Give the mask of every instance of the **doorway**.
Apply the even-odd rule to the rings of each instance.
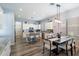
[[[15,32],[16,30],[15,35],[16,35],[15,42],[21,43],[20,42],[18,42],[22,40],[23,32],[23,27],[22,22],[18,21],[16,21],[15,24]]]

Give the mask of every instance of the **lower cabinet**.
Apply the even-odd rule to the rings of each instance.
[[[10,42],[8,42],[8,43],[4,49],[1,55],[2,56],[10,56],[11,49],[10,45],[11,46]]]

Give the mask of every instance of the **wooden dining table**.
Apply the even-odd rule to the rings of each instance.
[[[59,45],[66,43],[66,53],[68,56],[67,49],[68,41],[72,40],[72,37],[64,36],[60,37],[62,38],[57,38],[47,39],[51,41],[51,43],[53,43],[57,48],[57,49],[56,52],[57,50],[56,54],[59,55]],[[71,55],[73,55],[73,50],[71,48]],[[72,48],[72,45],[71,46]]]

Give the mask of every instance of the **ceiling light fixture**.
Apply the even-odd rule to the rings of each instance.
[[[20,7],[19,11],[23,11],[22,7],[21,9]]]
[[[60,21],[60,7],[62,7],[58,4],[56,4],[57,8],[57,17],[55,21],[55,22],[59,23],[63,23]]]
[[[50,3],[50,5],[55,5],[55,3]]]
[[[0,12],[0,14],[3,14],[3,12]]]
[[[55,20],[56,23],[63,23],[59,20]]]

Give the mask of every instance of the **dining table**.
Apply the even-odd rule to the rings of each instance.
[[[72,40],[73,40],[73,38],[68,36],[61,36],[61,38],[55,38],[49,39],[47,40],[51,41],[51,43],[57,47],[56,50],[56,54],[59,55],[59,45],[67,43],[66,44],[66,55],[68,55],[67,50],[67,46],[69,41]],[[71,55],[73,55],[72,44],[71,45]]]

